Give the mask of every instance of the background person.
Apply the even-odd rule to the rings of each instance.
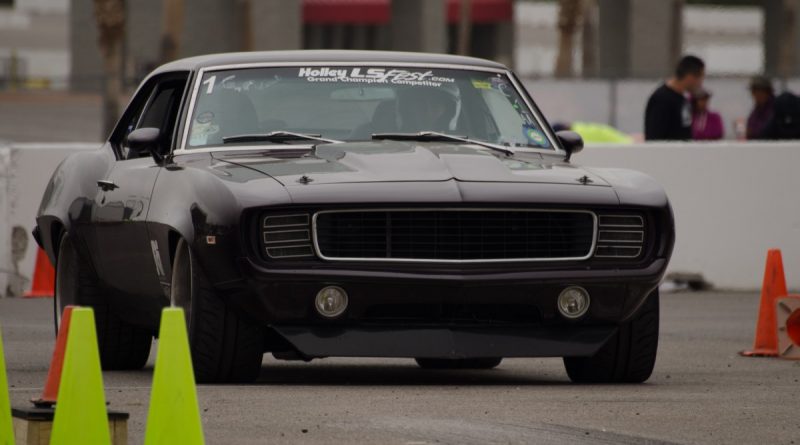
[[[711,93],[701,88],[692,95],[691,105],[692,111],[692,139],[697,140],[717,140],[722,139],[724,132],[724,128],[722,118],[720,114],[709,109],[709,105]]]
[[[800,97],[789,91],[785,91],[775,97],[772,117],[764,128],[762,134],[758,135],[762,139],[785,140],[796,140],[800,139]]]
[[[753,101],[753,108],[748,117],[746,129],[746,139],[750,140],[757,139],[765,139],[768,125],[772,119],[774,114],[774,104],[775,100],[774,91],[771,80],[764,76],[756,76],[751,79],[749,87]]]
[[[653,92],[647,103],[645,114],[645,140],[690,140],[692,136],[692,115],[689,102],[685,95],[702,87],[705,71],[705,64],[701,59],[695,56],[687,55],[682,58],[677,65],[673,76]]]

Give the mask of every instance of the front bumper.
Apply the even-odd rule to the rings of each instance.
[[[277,326],[273,329],[307,358],[314,358],[330,356],[349,357],[444,358],[531,357],[592,356],[616,330],[614,326],[591,326],[564,328],[414,328],[307,326]]]
[[[325,268],[271,269],[243,257],[239,263],[245,280],[234,287],[246,289],[241,292],[224,292],[236,306],[274,331],[305,357],[340,356],[378,357],[488,357],[591,356],[615,331],[619,325],[633,315],[644,300],[660,282],[666,266],[666,259],[657,259],[640,269],[605,269],[541,270],[492,273],[362,270]],[[580,320],[566,320],[558,314],[556,302],[559,293],[569,284],[584,287],[592,297],[588,313]],[[324,319],[315,312],[314,299],[318,291],[327,284],[342,287],[349,295],[348,310],[336,320]]]

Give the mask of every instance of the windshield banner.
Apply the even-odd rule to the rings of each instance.
[[[310,67],[299,69],[298,77],[304,78],[309,82],[335,82],[381,84],[389,84],[438,87],[445,83],[454,83],[453,78],[435,76],[433,71],[415,71],[393,68],[371,68],[357,67],[353,68]]]

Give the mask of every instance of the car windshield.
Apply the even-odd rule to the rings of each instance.
[[[205,72],[198,84],[195,101],[184,145],[187,149],[221,145],[239,145],[275,143],[273,132],[315,136],[336,141],[369,141],[374,134],[384,135],[435,132],[506,146],[553,149],[552,141],[506,74],[474,70],[413,67],[364,66],[310,66],[217,70]],[[299,144],[317,143],[312,139],[297,136],[279,142]]]

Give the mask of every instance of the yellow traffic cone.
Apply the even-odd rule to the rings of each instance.
[[[7,379],[2,338],[2,334],[0,331],[0,445],[13,445],[15,442],[14,437],[10,403],[9,399]]]
[[[166,308],[162,311],[157,355],[154,372],[150,404],[145,435],[145,445],[172,444],[192,445],[204,443],[204,439],[198,405],[193,371],[183,310],[179,308]]]
[[[109,428],[95,325],[95,319],[91,308],[75,308],[72,312],[71,324],[68,336],[51,437],[50,445],[95,444],[110,444]]]

